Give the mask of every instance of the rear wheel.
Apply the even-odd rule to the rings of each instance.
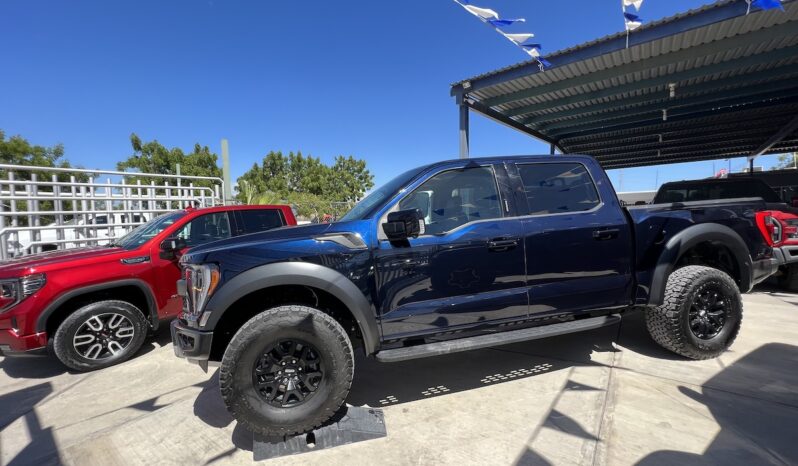
[[[726,273],[713,268],[701,266],[687,266],[674,271],[668,278],[665,296],[663,304],[646,312],[647,327],[653,339],[663,347],[673,352],[692,359],[709,359],[717,356],[730,347],[739,332],[742,319],[742,301],[738,287]]]
[[[125,301],[107,300],[92,303],[82,307],[69,316],[58,328],[55,334],[53,346],[56,355],[62,363],[73,370],[86,371],[99,369],[117,364],[128,359],[140,349],[146,337],[149,326],[144,314],[136,307]]]
[[[238,421],[251,431],[264,435],[290,435],[310,431],[331,418],[344,402],[351,386],[354,370],[354,357],[351,343],[344,329],[330,316],[314,308],[296,305],[289,305],[269,309],[252,318],[234,336],[224,354],[220,370],[220,384],[222,396],[228,409]]]

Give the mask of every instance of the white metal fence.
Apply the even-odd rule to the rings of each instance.
[[[162,213],[191,206],[208,206],[224,204],[224,184],[221,178],[124,172],[115,171],[41,167],[0,164],[0,256],[3,260],[25,254],[80,246],[104,244],[125,234],[135,227]],[[196,182],[211,186],[194,186]]]

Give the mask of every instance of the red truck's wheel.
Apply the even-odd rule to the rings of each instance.
[[[344,402],[350,388],[354,372],[354,360],[351,342],[342,326],[328,315],[316,309],[298,305],[287,305],[267,310],[250,319],[234,336],[224,354],[220,370],[220,388],[225,404],[234,417],[248,429],[259,434],[281,436],[302,433],[312,430],[331,418]]]
[[[709,359],[717,356],[730,347],[739,332],[742,319],[742,301],[738,287],[729,275],[717,269],[701,266],[688,266],[675,270],[668,278],[664,301],[662,305],[646,311],[646,321],[649,332],[654,340],[666,349],[692,359]]]
[[[55,334],[53,345],[55,354],[64,365],[76,371],[90,371],[114,365],[126,360],[136,353],[144,342],[148,329],[148,323],[142,312],[135,306],[125,301],[107,300],[92,303],[82,307],[69,316],[58,328]]]

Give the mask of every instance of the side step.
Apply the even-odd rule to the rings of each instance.
[[[439,355],[539,339],[594,329],[618,323],[621,319],[619,315],[611,315],[589,318],[516,330],[489,334],[466,338],[429,343],[421,345],[391,349],[378,352],[375,357],[382,362],[396,362],[425,357]]]

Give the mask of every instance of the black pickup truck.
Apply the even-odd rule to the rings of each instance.
[[[618,322],[620,313],[637,308],[645,312],[649,333],[658,344],[689,359],[713,358],[728,348],[738,334],[742,317],[741,294],[774,272],[778,264],[764,230],[757,223],[766,203],[758,198],[621,207],[607,176],[594,159],[584,156],[532,156],[443,161],[407,171],[368,195],[336,223],[284,228],[198,246],[182,257],[184,310],[171,329],[176,354],[207,368],[208,361],[220,361],[221,396],[236,419],[251,430],[264,435],[286,435],[308,431],[328,420],[346,399],[354,374],[354,346],[385,363],[583,331]]]

